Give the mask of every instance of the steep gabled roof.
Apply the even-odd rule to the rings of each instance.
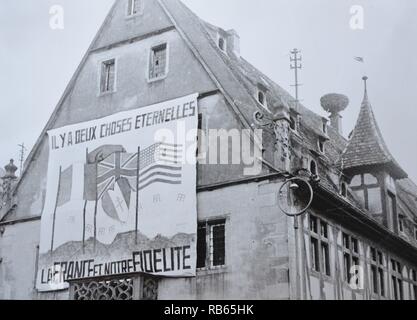
[[[218,48],[216,36],[219,30],[224,34],[229,32],[203,21],[190,10],[180,0],[154,0],[163,10],[166,16],[162,21],[160,27],[175,27],[226,99],[244,127],[250,128],[253,121],[253,113],[262,108],[256,100],[257,89],[260,84],[267,89],[267,99],[270,104],[281,103],[291,108],[295,108],[294,99],[289,93],[232,50],[223,51]],[[354,168],[358,166],[381,164],[387,165],[395,172],[397,177],[406,177],[405,173],[395,161],[389,152],[382,138],[365,90],[365,97],[358,123],[353,136],[348,145],[346,139],[330,126],[328,130],[329,140],[326,145],[326,164],[329,169],[337,171],[337,167],[333,166],[341,156],[344,149],[343,162],[345,168]],[[122,1],[116,1],[68,87],[37,143],[33,149],[28,159],[28,165],[39,149],[40,142],[53,123],[65,98],[71,90],[86,59],[91,52],[106,46],[111,46],[113,41],[128,41],[131,36],[138,37],[138,30],[130,30],[127,35],[120,31],[117,38],[112,37],[110,42],[102,40],[100,36],[113,20],[123,14],[115,10],[124,11],[116,5]],[[322,117],[316,114],[299,103],[297,110],[301,115],[301,126],[299,134],[304,144],[311,150],[317,149],[317,141],[322,125]],[[332,180],[324,169],[319,171],[322,182],[332,190],[338,192],[338,181]],[[369,144],[376,150],[370,158]],[[363,142],[365,146],[361,149]]]
[[[394,158],[389,151],[383,138],[374,115],[369,99],[366,85],[367,77],[364,77],[365,85],[365,92],[364,97],[357,122],[352,134],[351,138],[342,156],[341,161],[342,169],[346,172],[351,172],[364,167],[370,167],[383,166],[391,173],[393,177],[400,179],[407,178],[407,175]]]

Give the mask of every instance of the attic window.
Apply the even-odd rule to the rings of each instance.
[[[101,67],[100,91],[102,93],[107,93],[112,92],[115,90],[116,64],[115,59],[113,59],[102,62]]]
[[[261,105],[266,106],[266,98],[265,94],[262,90],[258,90],[258,101]]]
[[[143,8],[143,0],[128,0],[127,15],[128,16],[132,16],[137,15],[141,13]]]
[[[149,66],[149,80],[157,80],[162,78],[166,76],[167,72],[168,61],[167,52],[167,45],[165,42],[164,44],[154,47],[151,50],[151,54]]]
[[[341,193],[342,197],[345,197],[346,199],[347,195],[347,184],[344,182],[342,182],[341,187]]]
[[[323,141],[321,140],[319,140],[318,143],[318,148],[320,153],[324,154],[325,152],[325,145]]]
[[[297,123],[296,119],[292,116],[290,118],[290,129],[294,131],[297,131]]]
[[[317,163],[313,160],[311,160],[310,165],[310,173],[313,175],[317,176]]]
[[[218,47],[223,51],[225,51],[226,47],[226,43],[224,38],[223,37],[219,37],[218,42]]]
[[[399,215],[399,230],[402,234],[404,231],[404,217],[403,215]]]
[[[323,133],[327,134],[328,130],[327,129],[327,121],[325,120],[323,120],[322,129]]]

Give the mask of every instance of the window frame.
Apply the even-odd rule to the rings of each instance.
[[[391,298],[397,301],[401,301],[404,300],[404,285],[403,268],[404,268],[403,264],[394,258],[390,258],[390,276],[391,274],[390,280],[392,292]]]
[[[328,123],[327,119],[323,119],[322,122],[322,132],[327,135],[328,133]]]
[[[292,132],[298,133],[298,120],[296,116],[290,116],[290,128]]]
[[[352,275],[350,271],[355,264],[353,263],[357,261],[358,264],[356,266],[361,267],[360,246],[360,242],[359,238],[348,233],[343,231],[342,234],[342,246],[343,268],[343,278],[344,282],[350,285]],[[346,258],[348,258],[348,262],[349,270],[347,270],[346,262]],[[345,238],[349,239],[348,240],[348,246],[345,245]],[[357,250],[354,250],[355,242]]]
[[[170,56],[170,49],[169,42],[167,41],[161,41],[152,45],[149,50],[149,54],[146,71],[147,75],[146,77],[149,84],[150,83],[151,83],[163,80],[167,77],[169,72]],[[156,77],[151,78],[151,67],[153,64],[153,59],[155,50],[161,47],[165,45],[165,55],[166,53],[165,62],[165,71],[163,75]]]
[[[228,52],[227,51],[227,39],[219,34],[218,33],[217,42],[217,47],[224,53]],[[223,49],[220,45],[220,41],[223,41]]]
[[[312,159],[310,159],[309,164],[309,172],[313,175],[317,176],[319,175],[318,168],[318,164],[316,160]],[[312,165],[314,162],[315,172],[313,172],[312,167]]]
[[[348,184],[346,182],[342,181],[340,187],[340,195],[345,198],[349,197],[348,196]]]
[[[126,18],[128,19],[136,17],[142,15],[144,11],[144,1],[142,0],[127,0],[126,5]],[[140,3],[140,8],[138,12],[134,13],[132,13],[134,7],[134,3],[135,1],[139,1]],[[132,1],[132,4],[131,11],[129,11],[130,4]]]
[[[392,291],[392,293],[391,298],[397,301],[405,300],[404,299],[404,282],[403,271],[404,265],[394,258],[390,258],[390,283]]]
[[[410,292],[410,299],[413,300],[417,300],[417,270],[413,268],[409,268],[409,274]]]
[[[406,235],[407,234],[406,229],[407,222],[407,218],[404,214],[400,213],[398,213],[398,229],[399,234],[404,235]],[[398,212],[398,210],[396,211]]]
[[[266,93],[264,90],[258,88],[257,93],[256,99],[259,104],[265,108],[267,108],[267,104]],[[263,100],[262,98],[263,102],[259,101],[261,100],[260,98],[262,94]]]
[[[386,265],[387,260],[386,259],[386,255],[380,250],[375,247],[370,246],[370,259],[369,257],[370,264],[371,288],[370,288],[373,295],[376,295],[383,298],[387,297],[387,291],[386,278],[387,274]],[[373,270],[375,270],[376,278],[377,283],[375,288],[374,280],[372,276]],[[381,271],[382,273],[382,280],[381,277]],[[375,259],[373,253],[375,253]]]
[[[319,138],[317,141],[317,147],[320,154],[325,155],[326,153],[325,142],[321,139]]]
[[[205,228],[205,241],[204,239],[205,247],[205,259],[204,266],[199,266],[197,262],[196,267],[197,271],[204,271],[219,270],[227,268],[227,243],[226,239],[227,231],[226,226],[227,228],[227,218],[219,218],[215,219],[207,220],[198,222],[198,229]],[[224,226],[224,263],[221,265],[214,265],[214,252],[213,233],[214,227],[218,226]],[[197,251],[197,257],[200,255]],[[198,246],[198,238],[197,240],[197,248]]]
[[[118,58],[116,57],[111,57],[109,58],[101,59],[98,64],[98,96],[101,96],[110,95],[117,92],[118,74]],[[104,68],[103,68],[109,61],[113,61],[114,67],[114,73],[113,86],[112,90],[103,91],[102,83],[102,79],[104,75]]]
[[[331,261],[331,251],[330,230],[331,226],[328,222],[310,213],[308,219],[308,226],[307,230],[309,238],[310,248],[310,270],[327,278],[331,278],[333,273]],[[322,227],[324,224],[326,227],[326,234],[324,235],[322,231]],[[316,232],[312,227],[312,223],[315,219],[315,226]],[[327,253],[323,254],[324,248],[327,248]]]
[[[363,192],[364,202],[364,208],[374,214],[382,214],[384,210],[382,202],[383,200],[383,188],[380,184],[377,177],[374,174],[370,173],[363,173],[356,175],[352,180],[357,176],[359,176],[361,184],[356,186],[349,185],[351,189],[355,194],[356,195],[358,191]],[[376,189],[378,188],[379,190],[381,202],[381,212],[375,212],[371,211],[369,204],[369,190]],[[366,184],[365,177],[366,174],[372,175],[377,181],[376,183],[372,184]]]

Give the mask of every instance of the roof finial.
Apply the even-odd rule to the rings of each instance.
[[[367,85],[367,80],[370,79],[366,76],[365,75],[362,79],[364,82],[364,96],[366,100],[368,98]]]

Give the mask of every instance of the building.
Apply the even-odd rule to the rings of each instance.
[[[17,168],[8,165],[3,180],[10,184],[4,190],[6,202],[0,212],[0,299],[71,299],[94,298],[189,299],[417,299],[417,188],[390,153],[384,142],[373,113],[365,83],[365,93],[357,124],[349,140],[342,137],[340,112],[349,104],[342,95],[330,95],[322,99],[323,107],[331,113],[329,122],[296,102],[288,93],[251,65],[240,55],[239,36],[234,30],[227,31],[202,21],[178,0],[117,0],[109,13],[28,158],[21,178],[17,182],[14,175]],[[71,279],[69,289],[41,292],[36,289],[41,231],[41,217],[47,192],[49,142],[47,134],[49,130],[106,117],[121,111],[130,111],[198,92],[199,126],[204,133],[212,129],[251,131],[255,128],[264,128],[262,135],[263,164],[261,172],[255,176],[244,175],[245,164],[199,164],[197,171],[197,273],[195,277],[161,277],[139,273],[97,278]],[[308,180],[314,191],[313,201],[307,212],[298,218],[299,226],[294,229],[294,219],[282,213],[281,192],[287,181],[295,176]],[[308,201],[308,191],[301,187],[302,180],[298,180],[293,189],[299,189],[289,207],[297,207]],[[108,293],[108,287],[116,288],[114,295]],[[252,137],[251,146],[256,145],[256,138]]]

